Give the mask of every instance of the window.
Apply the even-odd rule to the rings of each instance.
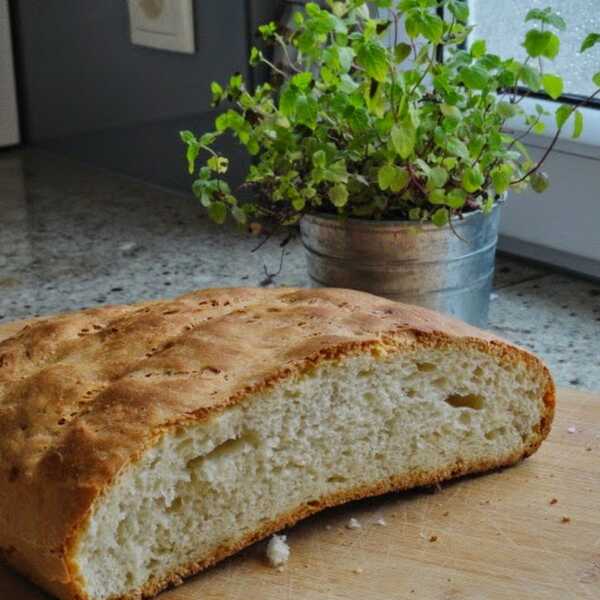
[[[559,143],[545,165],[551,179],[551,188],[542,196],[531,193],[511,198],[503,212],[499,249],[600,278],[600,237],[596,228],[600,218],[600,209],[595,192],[600,185],[600,100],[581,110],[585,121],[584,134],[576,141],[570,140],[570,127],[566,128]],[[542,9],[549,6],[567,22],[567,30],[560,33],[562,49],[554,61],[544,60],[545,71],[560,75],[565,83],[563,100],[576,103],[596,90],[590,78],[600,70],[600,47],[596,47],[582,55],[579,51],[582,41],[589,32],[600,32],[600,0],[469,0],[472,24],[477,25],[472,37],[486,39],[488,51],[505,57],[512,56],[523,61],[527,54],[521,46],[526,32],[534,23],[524,23],[525,16],[530,9]],[[545,119],[546,129],[545,136],[553,136],[556,130],[553,112],[557,105],[547,97],[543,101],[544,94],[530,94],[533,98],[525,98],[521,105],[530,112],[534,111],[535,104],[542,104],[551,114]],[[549,143],[549,137],[530,135],[525,140],[534,158],[539,158]],[[523,122],[510,123],[516,129],[527,129]]]
[[[596,47],[584,54],[578,54],[581,44],[586,34],[592,31],[600,31],[600,1],[594,0],[471,0],[471,21],[477,26],[473,38],[482,37],[488,41],[488,50],[496,54],[524,59],[526,55],[525,50],[519,47],[527,30],[532,23],[524,24],[524,17],[530,9],[550,7],[564,18],[568,26],[567,30],[561,33],[561,51],[554,61],[546,61],[546,69],[559,75],[565,80],[565,94],[580,96],[588,96],[596,90],[591,80],[593,74],[598,72],[600,63],[600,47]]]

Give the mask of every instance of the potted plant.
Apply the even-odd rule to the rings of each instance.
[[[215,130],[198,137],[189,131],[182,132],[191,174],[201,153],[206,155],[192,188],[215,222],[224,223],[228,216],[255,232],[300,225],[311,278],[320,285],[356,288],[445,311],[478,325],[486,322],[501,204],[508,190],[546,190],[549,178],[540,170],[548,153],[538,162],[532,160],[521,140],[505,130],[508,121],[519,116],[527,122],[529,132],[542,133],[546,111],[539,104],[531,115],[522,108],[519,86],[546,91],[554,100],[562,95],[562,79],[544,70],[543,60],[557,56],[564,20],[550,9],[529,11],[526,19],[532,25],[523,42],[527,60],[504,59],[488,52],[483,39],[464,46],[473,29],[468,23],[468,6],[459,0],[328,0],[326,9],[311,1],[295,14],[293,31],[271,23],[258,28],[263,39],[277,47],[285,60],[275,65],[266,53],[253,47],[249,64],[268,66],[274,76],[272,81],[248,90],[241,75],[233,75],[226,86],[211,84],[215,104],[228,103],[215,121]],[[240,203],[222,178],[228,170],[228,159],[211,148],[214,141],[227,132],[232,133],[255,159],[242,186],[251,190],[251,200]],[[557,133],[549,146],[549,153],[568,120],[575,138],[581,134],[584,120],[578,106],[559,105],[556,113]]]

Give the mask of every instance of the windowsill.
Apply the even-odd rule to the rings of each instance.
[[[579,139],[574,140],[569,136],[572,129],[572,118],[566,125],[553,151],[592,159],[600,160],[600,109],[588,108],[584,107],[580,109],[584,117],[584,131]],[[547,148],[556,132],[555,118],[554,113],[559,103],[553,101],[534,98],[524,98],[520,105],[529,112],[534,113],[536,104],[540,104],[551,113],[541,118],[546,125],[546,130],[543,135],[529,134],[522,141],[526,144],[538,148]],[[519,132],[526,130],[526,126],[521,119],[516,118],[508,122],[509,131]]]

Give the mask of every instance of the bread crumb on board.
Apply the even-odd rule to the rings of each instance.
[[[385,527],[387,524],[384,518],[382,517],[380,517],[374,521],[374,524],[378,526]]]
[[[438,540],[438,536],[436,535],[431,535],[429,539],[429,542],[436,542]]]
[[[287,537],[286,535],[274,535],[269,541],[266,550],[266,555],[271,565],[281,571],[283,569],[283,565],[288,562],[290,554],[290,549],[288,544],[286,543]]]
[[[353,518],[350,518],[346,525],[346,528],[351,529],[358,529],[362,527],[361,524],[356,518],[352,517]]]
[[[567,516],[563,516],[561,519],[561,523],[569,523],[571,522],[571,518]]]
[[[573,434],[577,432],[577,430],[575,426],[569,426],[567,429],[568,433]]]
[[[554,505],[554,504],[558,503],[558,499],[554,497],[549,501],[550,505]]]
[[[359,567],[357,568],[356,568],[352,571],[356,574],[361,574],[363,573],[363,569]]]

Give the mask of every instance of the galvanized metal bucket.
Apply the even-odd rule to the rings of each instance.
[[[302,240],[307,252],[309,277],[315,286],[352,288],[369,292],[398,301],[419,305],[452,315],[476,326],[485,327],[487,323],[501,208],[497,203],[490,215],[485,215],[479,211],[465,215],[463,219],[453,218],[452,225],[440,228],[432,224],[417,224],[404,221],[371,221],[355,219],[341,219],[333,215],[305,215],[300,222]]]

